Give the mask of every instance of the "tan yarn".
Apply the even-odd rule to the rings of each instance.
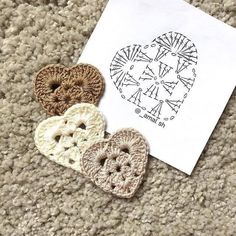
[[[82,172],[86,175],[99,187],[105,191],[113,194],[119,197],[125,198],[129,198],[133,196],[139,187],[143,179],[145,173],[148,160],[148,146],[143,136],[137,131],[133,129],[122,129],[111,136],[109,140],[96,143],[86,150],[81,159],[81,166]]]
[[[100,112],[98,111],[97,107],[91,104],[76,104],[70,108],[65,112],[64,116],[55,116],[43,121],[37,128],[35,134],[35,143],[40,152],[51,160],[57,163],[66,167],[69,167],[80,172],[81,172],[80,163],[80,159],[85,150],[90,146],[96,142],[103,140],[104,136],[105,124],[104,118]]]
[[[103,77],[96,67],[86,64],[80,64],[70,68],[67,68],[62,65],[51,65],[47,66],[39,71],[35,78],[34,83],[35,94],[38,100],[42,105],[45,110],[51,115],[62,115],[67,109],[75,104],[80,103],[88,103],[96,105],[99,101],[102,95],[103,95],[105,82]]]

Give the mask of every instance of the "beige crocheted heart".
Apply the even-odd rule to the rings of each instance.
[[[96,105],[99,101],[104,91],[104,79],[100,72],[93,66],[86,64],[80,64],[70,68],[60,65],[51,65],[47,66],[39,71],[34,81],[35,94],[38,100],[42,105],[45,110],[51,115],[62,115],[67,109],[75,104],[80,103],[90,103]]]
[[[35,135],[35,143],[39,151],[51,160],[66,167],[69,167],[78,171],[81,172],[80,163],[80,159],[85,150],[91,145],[99,140],[103,140],[104,136],[105,124],[104,118],[95,106],[91,104],[82,104],[84,103],[75,105],[70,108],[65,112],[64,116],[59,117],[59,116],[52,117],[40,123],[36,130]]]
[[[81,166],[82,172],[90,178],[96,185],[104,190],[104,191],[109,192],[119,197],[125,198],[129,198],[133,196],[140,185],[144,176],[148,159],[148,147],[146,142],[142,135],[137,131],[133,129],[122,129],[111,136],[109,140],[107,141],[98,142],[94,144],[86,150],[81,159]]]

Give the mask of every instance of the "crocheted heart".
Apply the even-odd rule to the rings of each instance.
[[[58,116],[52,117],[40,123],[36,130],[35,135],[35,143],[40,152],[53,161],[66,167],[69,167],[78,171],[81,172],[80,165],[80,159],[85,150],[91,145],[96,142],[104,138],[105,123],[104,119],[102,115],[94,105],[90,104],[82,104],[84,103],[75,105],[70,108],[65,112],[64,116]]]
[[[81,159],[81,164],[82,172],[90,178],[96,185],[104,190],[104,191],[109,192],[119,197],[125,198],[129,198],[133,196],[140,185],[144,176],[148,159],[148,148],[145,140],[139,132],[132,129],[124,129],[117,132],[108,139],[110,140],[98,142],[87,149]]]
[[[60,65],[51,65],[47,66],[39,71],[35,79],[34,84],[35,90],[35,94],[38,100],[42,105],[47,112],[52,115],[59,115],[63,114],[68,108],[75,104],[80,103],[90,103],[96,105],[99,101],[104,91],[104,81],[103,77],[99,71],[93,66],[86,64],[80,64],[70,68]]]
[[[174,119],[193,86],[197,77],[196,72],[196,67],[198,60],[198,55],[196,47],[193,42],[181,33],[171,32],[162,35],[156,38],[149,44],[144,46],[136,44],[123,48],[116,53],[110,65],[110,72],[113,82],[123,99],[133,104],[135,112],[139,117],[148,119],[148,120],[158,124],[163,124]]]

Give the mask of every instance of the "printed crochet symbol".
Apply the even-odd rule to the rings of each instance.
[[[162,99],[156,106],[151,109],[152,110],[148,112],[159,119],[160,117],[163,104],[163,103]]]
[[[158,100],[158,98],[159,86],[158,86],[154,84],[152,84],[147,90],[144,94],[145,95],[151,98],[155,98],[153,99]]]
[[[197,75],[196,69],[198,61],[198,53],[195,44],[189,39],[181,33],[171,31],[160,36],[154,39],[151,43],[144,46],[136,44],[125,47],[118,51],[115,55],[110,65],[110,73],[112,81],[120,93],[122,98],[135,105],[136,109],[141,108],[138,112],[134,112],[141,117],[148,117],[148,120],[153,121],[160,120],[160,122],[166,122],[174,119],[187,98],[196,81]]]
[[[145,70],[143,72],[140,78],[138,79],[141,80],[149,80],[156,79],[156,76],[153,70],[154,69],[151,69],[149,65],[147,65]]]
[[[134,104],[138,106],[140,106],[141,101],[141,97],[142,89],[139,88],[128,100],[128,101],[133,103]]]

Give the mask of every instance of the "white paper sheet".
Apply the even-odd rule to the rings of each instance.
[[[100,69],[106,79],[106,89],[105,94],[99,106],[107,119],[107,131],[112,133],[118,129],[126,127],[132,127],[138,129],[147,139],[150,145],[150,153],[155,157],[190,175],[194,167],[220,117],[234,89],[236,82],[236,30],[206,14],[181,0],[110,0],[96,28],[86,46],[79,62],[92,64]]]

